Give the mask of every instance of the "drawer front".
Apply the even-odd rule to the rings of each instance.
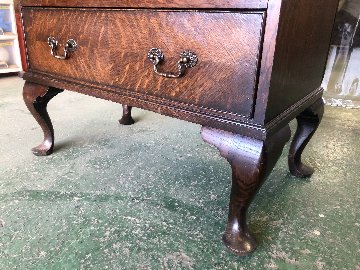
[[[184,103],[191,106],[196,110],[206,109],[231,115],[251,116],[254,104],[264,16],[263,12],[229,12],[145,10],[123,10],[23,8],[24,29],[30,70],[76,80],[110,86],[120,92],[126,90],[142,95],[146,95],[175,102],[180,106]],[[154,73],[153,64],[147,57],[150,48],[160,48],[166,57],[160,67],[161,71],[176,73],[180,53],[187,49],[197,54],[198,60],[196,66],[186,70],[184,76],[177,78],[165,78]],[[50,35],[60,41],[59,54],[63,54],[63,46],[69,38],[76,40],[78,47],[76,51],[71,53],[69,59],[59,60],[51,56],[47,40]]]
[[[267,8],[268,0],[195,0],[178,0],[174,1],[154,0],[148,1],[120,0],[108,0],[104,1],[94,0],[73,0],[69,1],[63,0],[21,0],[22,6],[31,6],[66,7],[87,7],[106,8],[110,7],[115,8],[154,8],[161,9],[166,8],[170,9],[175,8],[179,9],[190,8],[202,9],[206,8],[217,9],[215,8],[228,9],[232,8],[237,9],[244,9]]]

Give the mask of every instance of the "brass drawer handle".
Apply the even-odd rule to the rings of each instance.
[[[183,51],[180,55],[180,59],[177,63],[178,69],[178,73],[174,74],[175,73],[167,73],[159,71],[159,64],[164,61],[165,57],[163,53],[160,49],[156,48],[152,48],[148,53],[148,58],[154,65],[154,72],[159,75],[168,78],[178,78],[184,75],[187,68],[191,68],[195,66],[198,62],[198,58],[196,54],[190,51]]]
[[[76,50],[78,45],[74,39],[69,39],[66,43],[64,49],[64,56],[57,55],[57,52],[58,42],[55,37],[50,36],[48,39],[48,44],[51,48],[51,55],[53,56],[57,59],[64,60],[70,57],[69,51],[70,52],[72,52]]]

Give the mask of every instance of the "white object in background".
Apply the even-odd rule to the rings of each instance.
[[[8,62],[10,58],[10,54],[9,53],[6,49],[5,47],[0,47],[0,61],[2,62],[6,62],[6,63]]]
[[[0,0],[0,6],[1,10],[7,10],[10,12],[4,12],[0,13],[0,16],[5,16],[5,18],[0,18],[6,20],[10,20],[11,28],[9,33],[7,29],[2,36],[0,34],[0,62],[2,63],[6,62],[8,67],[4,66],[6,64],[0,65],[0,73],[18,72],[22,70],[21,58],[17,33],[14,6],[13,0]]]

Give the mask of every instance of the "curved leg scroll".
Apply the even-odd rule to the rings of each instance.
[[[288,159],[289,168],[292,175],[299,177],[308,177],[312,175],[314,171],[311,167],[302,163],[301,158],[302,153],[308,143],[317,129],[321,121],[324,111],[324,104],[322,99],[320,99],[296,117],[298,126],[291,145],[290,148]]]
[[[23,89],[23,98],[26,105],[29,110],[41,127],[44,133],[44,140],[41,144],[36,147],[32,148],[33,155],[42,156],[49,155],[53,152],[54,140],[54,132],[50,117],[49,116],[47,110],[47,105],[50,100],[59,93],[63,91],[63,90],[55,88],[37,84],[29,82],[26,82]]]
[[[241,256],[246,255],[253,251],[256,247],[256,241],[248,229],[247,222],[247,210],[252,200],[266,178],[272,170],[281,154],[285,143],[289,140],[291,133],[288,125],[264,141],[259,140],[215,129],[203,127],[201,133],[203,140],[217,147],[220,151],[221,156],[227,159],[232,168],[232,186],[230,198],[228,222],[223,238],[225,245],[234,253]]]
[[[135,123],[131,115],[132,106],[125,105],[121,105],[123,106],[123,115],[121,119],[119,121],[120,124],[125,125],[131,125]]]

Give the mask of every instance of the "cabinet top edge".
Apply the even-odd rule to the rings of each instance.
[[[181,9],[188,8],[200,9],[204,8],[213,9],[267,9],[268,0],[196,0],[198,1],[190,0],[176,0],[172,1],[160,0],[145,1],[129,0],[105,0],[101,1],[97,0],[20,0],[19,3],[21,6],[46,7],[74,7],[85,8],[89,7],[100,8],[183,8]]]

